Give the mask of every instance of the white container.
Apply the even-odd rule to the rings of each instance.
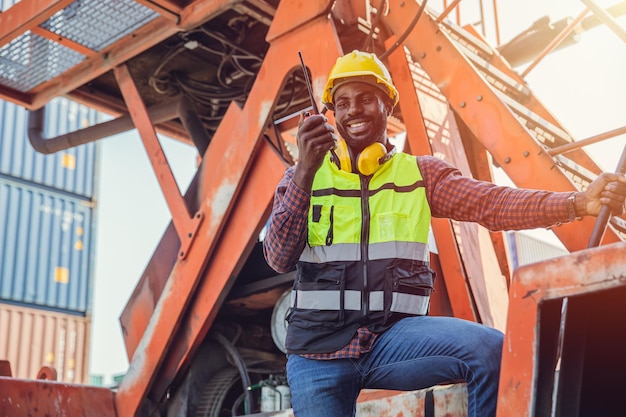
[[[281,384],[276,387],[277,392],[276,393],[276,402],[275,411],[282,410],[291,408],[290,393],[290,389],[288,385],[284,384]]]
[[[279,410],[275,405],[280,401],[279,392],[274,386],[264,383],[261,388],[261,412],[270,412]]]

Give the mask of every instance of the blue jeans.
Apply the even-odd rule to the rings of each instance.
[[[486,326],[455,318],[421,316],[403,319],[378,337],[371,351],[357,359],[312,360],[293,354],[288,355],[287,374],[291,390],[293,411],[296,417],[341,417],[354,416],[356,411],[356,400],[361,389],[387,389],[408,391],[427,388],[439,384],[461,380],[467,382],[468,400],[468,417],[493,417],[496,413],[498,386],[503,336],[501,332]]]

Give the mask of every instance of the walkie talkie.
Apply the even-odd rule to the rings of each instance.
[[[318,114],[320,113],[313,93],[312,84],[309,77],[308,71],[305,65],[303,58],[302,52],[298,50],[298,53],[302,68],[304,74],[305,80],[307,87],[314,114]]]
[[[304,75],[314,115],[315,114],[320,114],[313,92],[312,83],[311,83],[307,69],[304,63],[303,56],[300,50],[298,53]],[[337,140],[335,140],[335,148],[330,150],[332,156],[332,160],[340,167],[340,160],[335,150],[337,146]],[[325,115],[327,108],[325,105],[321,113]],[[305,115],[305,117],[309,115]]]

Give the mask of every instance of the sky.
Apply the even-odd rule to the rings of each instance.
[[[110,384],[113,376],[125,373],[128,365],[118,319],[171,217],[145,151],[135,130],[98,142],[100,148],[96,234],[96,242],[90,374],[104,376],[104,385]],[[624,99],[626,95],[626,44],[605,25],[582,34],[578,43],[547,56],[526,76],[526,81],[535,94],[576,139],[582,139],[626,125]],[[586,7],[582,2],[574,0],[543,0],[505,1],[499,0],[498,7],[501,41],[505,42],[531,25],[536,20],[546,14],[553,21],[576,16]],[[183,194],[195,172],[197,153],[193,147],[162,137],[162,145]],[[584,148],[604,170],[613,171],[626,144],[626,136],[621,136]],[[487,18],[486,35],[491,44],[495,45],[492,2],[483,1]],[[478,0],[463,0],[462,16],[469,16],[477,10]],[[549,231],[536,231],[537,235],[549,241],[558,243]],[[441,1],[431,0],[428,5],[436,10],[443,10]],[[597,4],[605,8],[620,1],[596,0]],[[618,22],[626,29],[626,21],[621,17]]]

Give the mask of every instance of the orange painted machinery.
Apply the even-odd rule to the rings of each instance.
[[[388,66],[401,97],[398,110],[389,121],[389,136],[405,140],[404,148],[416,154],[436,154],[475,178],[493,181],[493,165],[500,167],[517,186],[562,191],[583,190],[601,169],[535,96],[515,67],[569,42],[573,29],[603,23],[614,27],[613,17],[626,13],[625,2],[604,11],[588,0],[588,13],[554,31],[494,49],[473,26],[460,26],[447,16],[459,6],[456,0],[435,13],[424,1],[238,0],[21,0],[0,13],[0,97],[30,109],[29,133],[32,146],[41,153],[51,153],[137,128],[173,217],[120,317],[130,367],[116,390],[55,382],[50,371],[37,380],[12,379],[9,366],[0,366],[0,415],[11,417],[61,415],[105,417],[242,415],[270,411],[262,401],[281,398],[285,362],[281,344],[292,273],[277,275],[264,263],[260,240],[270,212],[274,189],[287,166],[297,161],[294,132],[298,116],[311,105],[297,51],[303,54],[318,101],[328,73],[338,56],[354,49],[373,50]],[[497,417],[608,415],[620,407],[621,375],[626,374],[624,307],[626,272],[626,223],[623,217],[605,219],[586,219],[552,228],[571,255],[519,268],[512,275],[503,233],[491,233],[475,225],[433,218],[433,263],[439,274],[431,313],[478,321],[506,331]],[[43,106],[55,96],[64,96],[115,116],[111,121],[56,137],[45,137],[42,130]],[[202,159],[187,191],[180,192],[157,137],[157,131],[196,146]],[[418,397],[409,413],[427,416],[435,402],[432,392]],[[463,386],[452,386],[449,394],[462,399]],[[365,393],[363,401],[375,401],[376,393]],[[622,128],[603,136],[625,133]]]

